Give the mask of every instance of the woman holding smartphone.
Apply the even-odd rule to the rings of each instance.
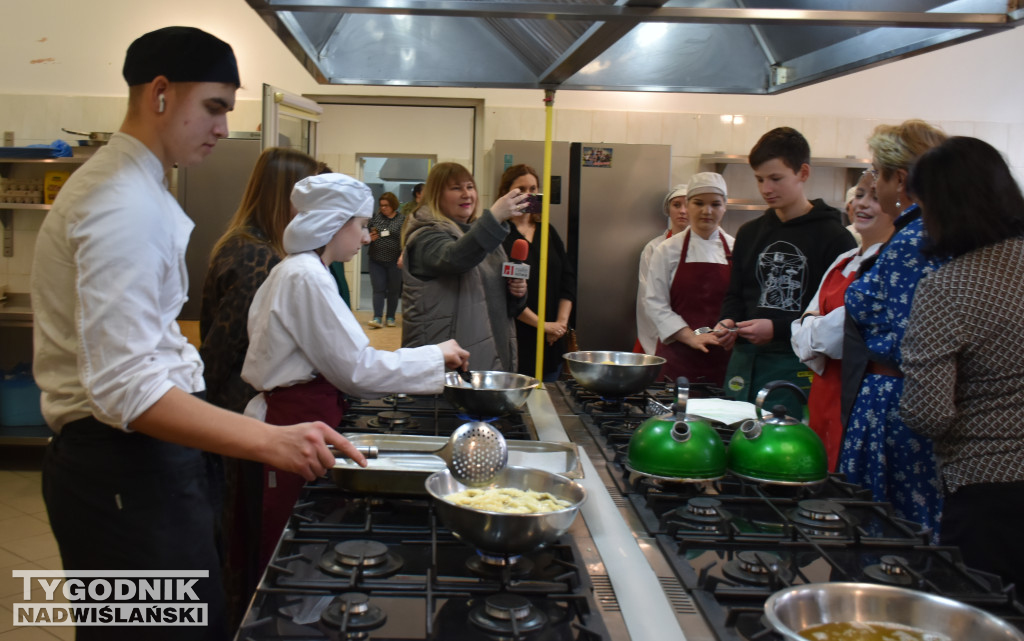
[[[536,374],[536,348],[538,317],[540,257],[540,242],[541,202],[538,193],[539,179],[536,171],[528,165],[518,164],[506,170],[501,178],[498,194],[504,195],[515,189],[529,195],[524,215],[513,219],[514,225],[503,243],[506,252],[510,252],[515,240],[524,239],[530,244],[526,263],[531,267],[528,282],[526,308],[515,318],[519,359],[518,372],[532,376]],[[574,264],[568,258],[564,244],[554,228],[549,225],[549,236],[547,270],[546,315],[544,327],[545,341],[543,380],[547,382],[557,380],[562,370],[562,356],[567,350],[568,325],[576,294],[576,276]]]

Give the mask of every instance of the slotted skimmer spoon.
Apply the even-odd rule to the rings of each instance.
[[[381,449],[376,446],[358,446],[358,450],[370,460],[386,454],[421,454],[437,456],[444,460],[455,479],[466,485],[482,485],[490,482],[497,473],[506,467],[508,456],[508,449],[504,436],[494,426],[482,421],[470,421],[458,427],[451,435],[447,443],[442,447],[434,451]]]

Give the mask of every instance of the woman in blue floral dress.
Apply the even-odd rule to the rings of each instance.
[[[851,283],[844,296],[847,313],[847,339],[844,343],[843,380],[845,430],[838,468],[850,480],[871,490],[874,500],[891,502],[898,516],[927,526],[937,538],[942,494],[931,440],[909,430],[899,416],[899,402],[903,388],[900,344],[906,330],[917,283],[941,264],[920,254],[925,239],[919,210],[906,192],[907,172],[917,157],[946,138],[942,132],[919,120],[911,120],[897,126],[880,125],[869,139],[876,190],[882,211],[896,218],[894,235],[879,252],[874,263],[862,268],[863,274]]]

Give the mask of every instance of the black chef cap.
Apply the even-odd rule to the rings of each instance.
[[[230,45],[210,34],[196,28],[175,26],[152,31],[136,39],[128,48],[123,68],[123,75],[129,86],[148,83],[161,74],[172,82],[216,82],[241,86],[236,60]]]

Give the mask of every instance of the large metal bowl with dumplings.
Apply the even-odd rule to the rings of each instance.
[[[469,371],[470,381],[464,380],[459,372],[446,372],[445,377],[444,396],[457,410],[475,418],[494,418],[517,411],[524,405],[529,395],[539,384],[538,379],[521,374],[497,371]]]
[[[656,380],[665,361],[663,357],[629,352],[603,351],[580,351],[563,354],[563,358],[570,373],[581,387],[604,397],[619,398],[640,392]]]
[[[570,502],[570,506],[558,511],[543,513],[505,513],[480,510],[451,503],[444,497],[471,487],[458,482],[447,469],[433,473],[425,482],[426,491],[435,499],[435,507],[442,522],[459,538],[485,552],[509,555],[526,553],[552,542],[567,531],[577,517],[580,506],[586,498],[585,490],[577,483],[557,474],[533,468],[511,466],[503,469],[486,486],[474,486],[479,489],[498,488],[512,488],[549,493],[556,498]]]
[[[996,616],[952,599],[905,588],[878,584],[834,582],[798,585],[780,590],[769,597],[764,606],[766,622],[787,641],[804,641],[809,638],[829,638],[888,639],[893,638],[986,641],[1024,641],[1024,633]],[[893,632],[883,637],[880,633],[858,635],[850,629],[864,628],[869,624],[910,628],[918,634]],[[846,630],[842,637],[836,629],[833,636],[804,636],[800,633],[827,623]]]

